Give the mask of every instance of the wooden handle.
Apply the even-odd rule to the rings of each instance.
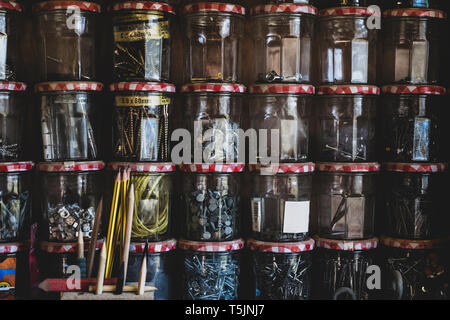
[[[139,277],[138,288],[138,295],[140,295],[144,294],[146,280],[147,270],[147,262],[146,255],[143,256]]]
[[[139,288],[139,286],[137,285],[127,285],[123,287],[123,292],[137,292]],[[104,285],[103,288],[103,292],[115,292],[116,290],[116,285]],[[156,291],[157,290],[155,287],[151,286],[144,286],[142,289],[146,292]],[[95,291],[97,287],[92,285],[90,286],[89,287],[89,292],[93,292]]]
[[[105,274],[106,261],[107,259],[106,241],[104,241],[101,250],[100,255],[98,272],[97,279],[96,293],[97,295],[102,293],[103,291],[103,285]]]

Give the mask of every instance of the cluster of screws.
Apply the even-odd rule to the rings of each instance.
[[[11,241],[15,240],[18,236],[19,230],[23,225],[24,220],[26,215],[27,205],[29,197],[29,193],[30,192],[26,191],[19,194],[13,193],[8,193],[4,195],[0,192],[0,241]]]
[[[298,82],[302,81],[303,77],[300,73],[295,73],[294,75],[290,76],[284,76],[280,75],[275,71],[273,70],[265,74],[258,74],[258,81],[261,82]]]
[[[49,226],[49,240],[66,241],[76,241],[78,236],[78,231],[81,227],[81,232],[83,232],[83,236],[90,238],[92,232],[95,210],[92,206],[86,209],[82,209],[79,204],[63,205],[61,204],[54,207],[50,207],[47,209]]]

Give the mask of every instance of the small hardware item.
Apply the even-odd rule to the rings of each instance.
[[[185,52],[186,60],[185,83],[196,82],[210,82],[237,83],[242,81],[242,68],[241,59],[242,40],[244,32],[245,9],[242,5],[213,2],[204,2],[185,5],[181,10],[184,16]]]
[[[0,1],[0,76],[0,80],[5,81],[19,81],[23,80],[24,72],[21,51],[21,42],[20,40],[23,34],[22,7],[20,4],[14,1]]]
[[[175,14],[175,9],[170,5],[165,3],[145,1],[126,1],[113,4],[109,8],[112,15],[113,49],[113,81],[170,81],[171,34],[172,20]]]
[[[400,300],[448,300],[450,295],[449,289],[448,248],[448,239],[422,240],[410,240],[382,237],[381,240],[383,245],[380,256],[380,263],[382,263],[383,281],[383,299]]]
[[[380,117],[381,130],[380,134],[381,138],[381,149],[382,159],[387,162],[437,162],[445,160],[444,147],[446,143],[446,139],[447,127],[445,122],[446,114],[444,96],[447,89],[437,86],[408,85],[392,85],[382,87],[384,95],[382,98],[382,105]]]
[[[183,117],[181,120],[181,127],[189,131],[191,135],[191,162],[198,163],[244,162],[244,152],[239,153],[241,150],[239,142],[243,143],[239,138],[239,129],[242,129],[244,117],[244,94],[246,90],[246,86],[239,84],[224,83],[222,84],[207,83],[203,84],[190,84],[184,85],[181,89],[183,96]],[[183,154],[183,158],[189,157]]]
[[[118,161],[149,162],[163,162],[170,161],[170,134],[169,117],[172,112],[173,98],[175,91],[175,86],[167,83],[145,82],[120,82],[109,85],[114,99],[113,104],[113,114],[112,155],[113,159]]]
[[[384,163],[385,177],[383,185],[385,186],[383,203],[385,204],[384,213],[383,234],[397,238],[422,240],[442,238],[450,235],[450,218],[445,204],[445,200],[448,196],[446,185],[446,179],[445,172],[447,168],[447,164],[443,163],[435,163],[431,164],[423,163]]]
[[[237,239],[240,235],[240,192],[242,181],[242,173],[244,169],[244,164],[192,164],[190,165],[181,165],[183,183],[182,190],[182,202],[181,206],[184,217],[184,227],[182,232],[183,238],[194,241],[227,241]]]
[[[77,256],[78,246],[77,242],[58,243],[54,242],[40,241],[38,249],[36,253],[40,275],[40,280],[42,281],[48,278],[66,278],[73,277],[74,271],[75,268],[69,266],[78,266],[78,254]],[[96,246],[96,254],[93,274],[97,274],[98,259],[98,255],[103,244],[103,240],[98,240]],[[87,255],[89,245],[89,241],[84,241],[84,254]]]
[[[170,235],[172,220],[172,201],[174,197],[174,183],[175,165],[171,163],[135,163],[116,162],[108,164],[113,174],[112,180],[116,175],[120,168],[131,168],[131,181],[134,187],[134,210],[131,235],[132,242],[138,242],[147,240],[159,242],[168,239]]]
[[[25,131],[27,110],[26,97],[24,92],[27,87],[25,83],[20,82],[0,81],[0,161],[19,161],[23,160],[25,149]],[[0,3],[0,14],[1,12],[1,2]]]
[[[7,242],[24,241],[29,239],[29,231],[31,215],[32,170],[35,165],[31,162],[10,162],[10,163],[0,163],[0,242]]]
[[[176,246],[180,249],[180,255],[182,267],[182,295],[184,300],[235,300],[239,299],[240,287],[239,288],[241,269],[241,256],[240,251],[244,245],[244,241],[240,239],[226,242],[197,242],[184,240],[180,240]]]
[[[313,145],[314,160],[326,162],[368,162],[376,160],[376,121],[378,98],[381,90],[377,87],[369,85],[365,86],[361,85],[337,85],[333,86],[322,86],[318,88],[318,95],[316,99],[316,105],[314,109],[314,130],[312,147]]]
[[[378,173],[381,166],[377,163],[362,163],[358,164],[342,163],[317,163],[316,166],[317,173],[313,188],[312,223],[312,227],[317,235],[323,238],[348,240],[365,239],[375,236],[375,212],[376,192]]]
[[[11,243],[0,243],[0,301],[5,300],[9,300],[20,299],[25,293],[27,280],[26,279],[28,272],[26,259],[28,258],[26,246],[22,243],[15,242]]]
[[[440,62],[446,60],[442,48],[442,42],[446,35],[445,21],[447,16],[445,12],[440,10],[424,8],[397,8],[388,10],[383,12],[383,83],[387,85],[398,84],[435,85],[439,84],[444,76],[443,67]]]
[[[258,142],[249,142],[249,146],[257,149],[258,159],[260,163],[262,158],[273,156],[274,152],[278,151],[279,158],[279,162],[283,163],[304,162],[310,160],[311,156],[309,147],[310,143],[310,130],[312,123],[313,102],[315,89],[312,85],[281,84],[257,84],[249,88],[250,95],[248,95],[248,112],[247,129],[255,129],[258,136]],[[266,134],[266,141],[261,142],[261,137]],[[277,134],[278,139],[274,138],[274,133]],[[254,158],[248,161],[256,162]],[[265,133],[261,130],[267,130]]]
[[[146,285],[156,287],[155,296],[155,300],[168,300],[173,298],[175,293],[174,290],[176,271],[175,255],[176,241],[175,239],[171,239],[161,242],[151,242],[148,246],[148,256],[146,262],[147,266]],[[141,264],[144,254],[145,243],[133,242],[130,247],[130,252],[128,266],[127,279],[126,277],[127,284],[138,284],[139,273],[141,266]]]
[[[308,239],[302,242],[293,242],[281,243],[265,242],[249,239],[247,244],[252,253],[253,269],[253,279],[255,287],[255,291],[254,298],[260,300],[309,300],[311,297],[311,287],[312,251],[314,248],[314,240]]]
[[[313,42],[316,8],[307,4],[291,4],[273,4],[269,5],[261,4],[251,9],[254,51],[255,55],[254,64],[254,80],[265,83],[275,83],[279,82],[294,83],[310,83],[312,74]]]
[[[98,34],[100,5],[92,2],[78,1],[46,1],[37,3],[33,6],[34,18],[34,28],[36,35],[38,57],[39,75],[39,81],[91,81],[96,80],[97,76],[96,68],[97,60],[96,54],[98,51]]]
[[[313,292],[313,298],[323,300],[368,300],[372,298],[371,292],[367,286],[367,278],[371,275],[366,273],[368,267],[373,265],[378,244],[378,239],[374,238],[366,240],[349,241],[341,240],[332,240],[314,237],[316,247],[313,259],[313,280],[312,284]]]
[[[38,98],[38,105],[40,110],[41,126],[42,160],[47,161],[72,161],[95,160],[99,159],[99,149],[98,142],[100,139],[100,110],[101,112],[100,100],[98,99],[99,93],[103,88],[103,84],[96,82],[85,82],[77,81],[69,82],[65,81],[63,82],[46,82],[37,84],[35,88]]]
[[[294,242],[306,240],[309,230],[310,208],[312,189],[313,172],[315,167],[313,163],[291,164],[283,163],[281,164],[273,164],[265,166],[259,165],[249,165],[251,190],[250,197],[252,236],[257,240],[272,242]]]
[[[40,192],[42,215],[40,221],[40,229],[41,239],[58,242],[76,242],[78,238],[78,232],[82,232],[85,239],[92,237],[92,230],[94,223],[95,211],[101,198],[103,191],[103,173],[104,163],[100,161],[91,161],[92,162],[39,163],[36,168],[39,172],[42,189]]]

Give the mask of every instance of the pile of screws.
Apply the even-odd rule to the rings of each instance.
[[[303,76],[299,73],[296,72],[294,75],[290,76],[285,76],[279,75],[276,71],[272,70],[272,71],[265,74],[260,73],[259,75],[258,73],[258,81],[261,82],[270,82],[268,83],[275,82],[299,82],[303,80]]]
[[[60,204],[51,208],[50,205],[47,210],[49,227],[49,240],[66,241],[76,241],[78,236],[78,230],[81,229],[84,237],[89,238],[91,237],[95,214],[95,210],[92,206],[86,209],[82,209],[79,204],[64,205]]]
[[[218,254],[214,253],[200,254],[194,253],[191,255],[186,255],[184,259],[184,271],[185,299],[200,300],[232,300],[237,299],[240,268],[235,255],[231,254]]]
[[[222,241],[235,239],[238,233],[238,223],[237,219],[239,200],[239,196],[235,196],[227,194],[223,195],[218,191],[208,189],[206,192],[199,190],[192,192],[185,200],[187,213],[186,216],[186,227],[185,238],[195,241]]]
[[[29,192],[26,191],[19,194],[13,193],[8,193],[4,195],[0,192],[0,241],[13,241],[17,240],[18,235],[26,217],[26,211],[28,207]]]
[[[6,144],[2,144],[2,140],[0,138],[0,155],[1,159],[15,159],[19,158],[21,153],[21,149],[18,144],[12,144],[8,145]]]

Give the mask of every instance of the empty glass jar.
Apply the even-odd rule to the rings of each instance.
[[[175,86],[167,83],[147,82],[122,82],[110,84],[110,88],[113,98],[112,158],[116,160],[122,161],[165,162],[170,161],[170,136],[169,117],[172,112],[173,96],[175,92]]]
[[[232,4],[209,2],[211,3],[197,3],[186,5],[182,10],[185,16],[185,59],[186,67],[185,82],[231,82],[235,83],[241,81],[241,71],[240,52],[242,44],[241,42],[244,32],[244,28],[245,8],[239,5]]]
[[[302,242],[276,243],[270,242],[265,242],[250,239],[246,242],[252,253],[253,271],[253,282],[255,289],[253,298],[260,300],[307,300],[311,298],[311,278],[312,256],[311,252],[314,248],[314,240],[310,239]]]
[[[47,1],[37,3],[32,7],[35,14],[34,21],[34,28],[36,32],[39,72],[40,70],[39,79],[42,81],[54,81],[75,80],[90,81],[95,80],[97,76],[96,69],[96,54],[98,50],[97,26],[100,9],[100,5],[91,2],[75,1]]]
[[[34,87],[37,93],[41,119],[41,127],[42,159],[45,161],[68,161],[95,160],[99,158],[100,122],[100,113],[101,109],[100,100],[98,99],[99,93],[103,88],[102,83],[92,82],[47,82],[38,84]]]
[[[111,5],[112,19],[113,41],[113,80],[118,81],[170,81],[171,34],[172,22],[172,18],[175,14],[174,8],[170,5],[158,2],[142,1],[125,1],[127,2],[118,3]]]
[[[443,57],[444,45],[442,44],[444,25],[446,14],[442,11],[431,9],[393,9],[384,12],[383,31],[383,83],[388,84],[439,84],[442,76],[442,65],[439,64]]]
[[[249,168],[252,173],[250,186],[252,186],[250,193],[252,224],[252,236],[257,240],[273,242],[286,242],[303,241],[307,236],[309,229],[310,203],[312,190],[312,183],[314,167],[314,163],[296,164],[286,164],[273,164],[266,166],[250,165]]]
[[[26,89],[26,84],[19,82],[12,82],[0,81],[0,161],[16,161],[23,160],[25,151],[25,131],[27,110],[26,97],[24,92]]]
[[[197,242],[181,240],[178,243],[178,248],[181,249],[180,254],[182,269],[182,298],[185,300],[235,300],[239,299],[240,290],[241,260],[241,255],[240,251],[245,243],[241,240],[214,243],[208,242]]]
[[[182,235],[185,239],[196,241],[224,241],[233,240],[240,236],[240,218],[239,214],[240,200],[240,193],[242,181],[243,164],[192,164],[190,165],[183,165],[179,167],[183,171],[182,178],[182,208],[185,220]]]
[[[172,220],[172,202],[174,195],[174,178],[175,166],[171,163],[134,163],[116,162],[108,164],[113,174],[112,180],[113,182],[120,167],[121,169],[131,168],[131,181],[134,186],[134,213],[132,225],[131,237],[132,241],[159,241],[166,240],[170,235]],[[112,189],[109,194],[112,194]]]
[[[245,86],[238,84],[218,84],[207,83],[203,84],[192,84],[184,85],[181,90],[184,93],[182,127],[190,132],[191,136],[191,154],[183,154],[183,162],[188,163],[192,162],[197,163],[228,162],[244,162],[245,155],[239,143],[243,143],[239,137],[239,130],[243,125],[243,105]]]
[[[0,242],[13,242],[27,240],[29,239],[29,231],[31,216],[31,209],[32,175],[31,171],[34,165],[32,162],[9,162],[9,163],[0,163]]]
[[[343,86],[323,86],[318,89],[318,97],[316,97],[316,106],[314,109],[314,131],[313,151],[315,161],[331,162],[364,162],[376,160],[376,138],[375,140],[378,96],[380,91],[379,88],[372,86]]]
[[[384,161],[405,162],[437,162],[445,160],[444,149],[446,138],[445,110],[444,99],[441,95],[445,95],[445,88],[436,86],[418,86],[394,85],[392,86],[386,86],[382,88],[384,95],[382,99],[384,105],[380,110],[381,116],[380,120],[381,128],[381,147],[382,157]]]
[[[22,8],[20,4],[14,1],[0,1],[0,32],[2,36],[0,40],[0,80],[12,81],[23,80],[23,66],[20,41],[23,35],[21,14]]]
[[[317,10],[315,7],[305,4],[274,4],[272,5],[260,5],[255,7],[251,10],[252,16],[254,52],[254,80],[261,82],[277,82],[306,83],[311,82],[312,68],[313,44],[315,17]]]
[[[374,237],[375,204],[376,200],[377,174],[380,168],[379,164],[375,163],[348,164],[344,163],[318,163],[317,168],[318,172],[313,187],[314,203],[312,217],[314,226],[317,228],[317,234],[323,238],[348,240],[363,239]]]
[[[91,238],[95,214],[99,202],[103,192],[103,186],[104,178],[102,170],[105,163],[98,161],[91,162],[40,163],[36,166],[40,174],[41,189],[39,194],[41,201],[41,210],[40,229],[41,239],[58,242],[72,242],[77,241],[78,236],[78,232],[82,231],[84,238]]]
[[[423,240],[444,237],[449,235],[450,221],[445,205],[446,193],[446,178],[443,172],[447,170],[447,165],[443,163],[428,164],[412,163],[384,163],[386,171],[384,185],[386,186],[385,191],[385,213],[384,234],[398,238]]]

